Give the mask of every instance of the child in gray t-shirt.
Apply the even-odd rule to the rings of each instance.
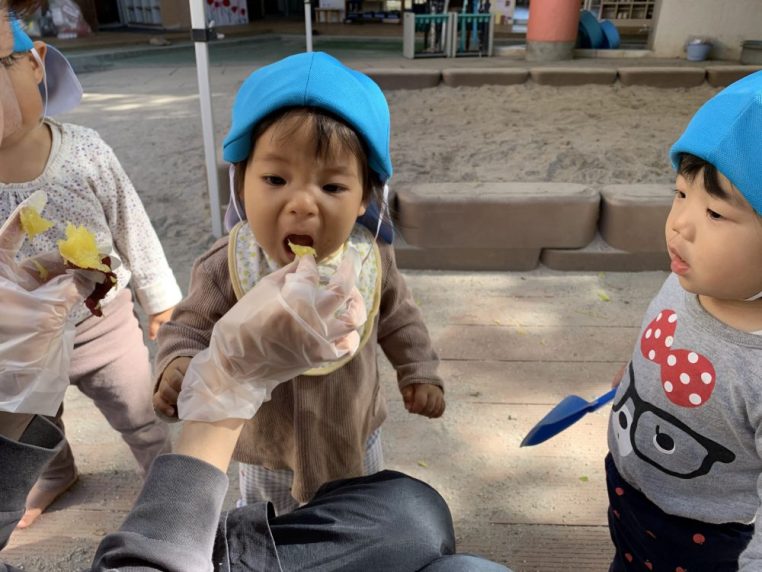
[[[762,475],[762,210],[762,173],[758,163],[762,156],[762,71],[740,80],[709,100],[697,113],[669,153],[677,173],[675,198],[664,230],[673,272],[648,308],[636,348],[618,390],[611,415],[608,440],[611,453],[606,459],[610,531],[616,550],[611,572],[633,569],[673,570],[762,570],[762,533],[755,534],[753,525],[760,511],[760,483]]]

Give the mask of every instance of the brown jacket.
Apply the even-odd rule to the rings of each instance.
[[[438,361],[420,311],[396,266],[393,247],[379,243],[382,269],[382,289],[379,311],[370,340],[349,363],[326,376],[300,376],[278,386],[272,393],[272,397],[244,427],[234,455],[235,460],[274,469],[291,469],[294,473],[292,495],[301,502],[307,502],[324,482],[362,475],[365,444],[370,434],[381,425],[387,415],[387,406],[380,390],[377,362],[377,341],[396,370],[400,389],[415,383],[431,383],[443,387],[437,372]],[[230,280],[228,266],[228,239],[224,236],[196,261],[193,267],[189,295],[176,307],[171,320],[158,332],[157,377],[175,357],[194,355],[208,346],[213,326],[237,301]]]

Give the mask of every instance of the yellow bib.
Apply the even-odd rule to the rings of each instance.
[[[372,234],[363,226],[355,225],[348,239],[341,248],[317,265],[321,284],[327,284],[338,268],[348,248],[354,248],[365,261],[362,265],[356,285],[363,299],[368,316],[367,321],[358,331],[361,340],[358,352],[367,342],[373,330],[374,321],[380,307],[381,281],[381,260],[379,251]],[[229,232],[228,263],[230,277],[235,294],[238,300],[255,286],[258,281],[279,268],[278,264],[269,257],[259,245],[246,221],[241,221]],[[349,355],[334,362],[327,362],[302,374],[312,376],[325,375],[338,369],[350,361],[353,356]]]

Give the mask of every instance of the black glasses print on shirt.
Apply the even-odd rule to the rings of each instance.
[[[702,435],[671,414],[642,399],[637,393],[633,366],[631,361],[629,365],[630,381],[629,386],[622,398],[613,405],[613,422],[617,431],[625,433],[628,437],[634,453],[645,462],[668,475],[683,479],[692,479],[708,474],[715,462],[729,463],[735,460],[735,454],[724,446]]]

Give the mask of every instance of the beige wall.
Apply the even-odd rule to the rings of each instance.
[[[704,35],[714,39],[714,48],[710,57],[714,59],[739,60],[741,50],[741,42],[745,40],[762,40],[762,0],[657,0],[654,13],[655,24],[651,32],[650,47],[658,57],[684,57],[683,45],[690,35]]]

